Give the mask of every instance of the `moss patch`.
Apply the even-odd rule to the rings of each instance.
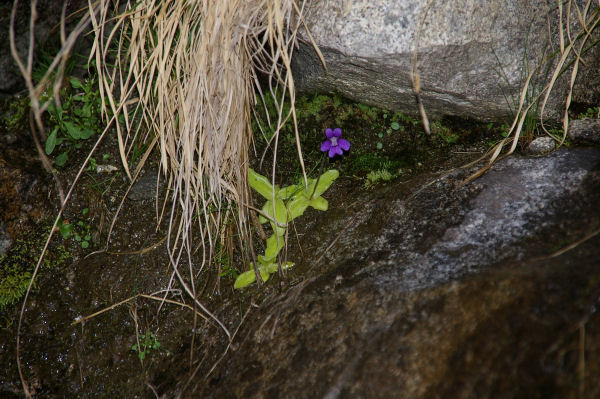
[[[297,98],[296,107],[300,140],[307,172],[314,177],[328,169],[338,169],[342,177],[356,178],[363,181],[361,185],[372,180],[366,177],[378,172],[391,175],[390,179],[425,169],[436,159],[449,157],[449,150],[455,148],[466,153],[465,148],[472,144],[481,142],[484,135],[495,141],[501,138],[499,129],[495,126],[479,124],[469,121],[450,119],[431,121],[431,135],[425,135],[420,118],[349,101],[336,94],[317,94],[312,96],[301,96]],[[281,128],[278,142],[276,175],[277,183],[283,185],[296,183],[301,177],[293,125],[289,122]],[[272,164],[274,140],[269,143],[275,130],[268,126],[267,120],[276,121],[275,102],[269,94],[259,108],[259,121],[254,124],[259,160],[265,154],[262,164],[257,160],[252,166],[269,177]],[[342,128],[342,137],[352,143],[349,152],[331,159],[319,149],[325,138],[325,128]],[[289,111],[289,105],[284,105],[284,112]],[[387,179],[375,179],[381,182]]]
[[[39,255],[45,243],[50,226],[47,224],[39,231],[45,231],[46,233],[35,232],[24,238],[17,239],[14,244],[8,252],[0,258],[0,311],[13,304],[24,296],[28,286]],[[42,263],[42,268],[60,268],[72,257],[63,245],[52,245]]]

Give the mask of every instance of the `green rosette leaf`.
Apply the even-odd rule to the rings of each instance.
[[[273,230],[277,235],[282,236],[285,234],[287,222],[287,218],[288,212],[284,202],[280,199],[276,199],[274,203],[275,206],[273,208],[273,202],[269,201],[263,206],[262,211],[270,218],[276,220],[279,226],[276,226],[273,220],[269,220],[270,223]],[[272,212],[275,211],[275,214]]]
[[[287,204],[288,208],[290,220],[302,215],[308,206],[309,206],[310,202],[303,194],[297,196]]]
[[[322,195],[331,185],[339,176],[339,172],[334,169],[327,171],[321,175],[318,179],[308,179],[308,184],[303,193],[309,198],[314,198]]]
[[[251,168],[249,168],[248,175],[248,182],[251,187],[265,198],[265,199],[270,200],[273,198],[273,187],[269,179],[261,175],[256,172]],[[278,192],[277,186],[274,193]]]
[[[267,246],[265,252],[264,258],[267,259],[275,258],[284,245],[284,241],[283,237],[282,237],[274,234],[267,239]]]
[[[326,211],[328,208],[328,201],[322,197],[318,196],[320,197],[316,197],[311,200],[310,201],[310,206],[311,206],[315,209],[322,211]]]
[[[297,193],[301,191],[301,186],[297,185],[293,185],[285,187],[284,187],[279,190],[276,195],[277,198],[280,199],[284,200],[292,197]]]
[[[267,209],[272,209],[272,202],[273,201],[269,200],[263,205],[262,210],[263,213],[264,214],[259,214],[259,223],[262,224],[263,224],[270,220],[268,219],[264,216],[262,215],[265,214],[269,214],[269,215],[271,214],[267,212]]]
[[[313,195],[312,193],[313,198],[321,196],[331,185],[339,176],[339,172],[334,169],[329,170],[322,174],[318,180],[316,188]]]
[[[278,263],[271,263],[266,266],[267,270],[270,274],[272,274],[278,271]],[[294,266],[293,262],[287,261],[289,262],[282,262],[281,264],[282,270],[286,270]]]
[[[245,272],[240,274],[236,279],[234,283],[234,289],[244,288],[251,284],[255,282],[256,280],[255,272],[253,268],[253,264],[251,264],[251,269]],[[270,275],[266,266],[260,266],[259,271],[264,283],[269,279]]]

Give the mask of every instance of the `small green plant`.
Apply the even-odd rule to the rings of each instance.
[[[81,140],[88,139],[100,131],[102,126],[100,114],[101,100],[95,76],[82,81],[72,76],[70,80],[71,91],[65,89],[68,93],[60,105],[52,99],[48,108],[52,129],[45,142],[45,151],[47,155],[53,154],[58,147],[60,153],[55,157],[56,166],[62,166],[68,161],[68,155],[72,148],[81,148]]]
[[[230,278],[234,280],[239,276],[239,273],[236,268],[229,264],[223,264],[221,270],[220,277],[226,277]]]
[[[152,332],[148,331],[143,334],[139,336],[139,341],[135,344],[132,345],[131,350],[137,353],[137,355],[140,361],[143,361],[153,350],[157,350],[161,348],[161,345],[156,336]]]
[[[82,221],[77,221],[74,225],[67,220],[60,219],[57,225],[63,239],[73,238],[81,247],[85,249],[89,247],[91,242],[91,235],[90,230],[91,228],[89,224]],[[82,215],[85,216],[88,214],[89,210],[87,207],[82,210]]]
[[[2,117],[3,122],[8,130],[10,131],[22,129],[25,127],[26,120],[29,109],[29,98],[25,96],[21,97],[16,97],[9,102],[8,106],[8,110]]]
[[[88,166],[86,169],[87,172],[94,172],[96,171],[97,163],[95,158],[93,157],[91,157],[89,161]]]
[[[284,245],[288,222],[302,215],[309,206],[319,210],[324,211],[328,209],[328,201],[321,196],[339,175],[338,170],[328,170],[316,179],[308,179],[307,185],[302,183],[281,188],[272,185],[268,179],[249,168],[248,181],[250,186],[267,200],[262,209],[262,213],[259,218],[260,223],[269,222],[273,231],[272,235],[267,239],[265,253],[258,256],[258,270],[263,281],[267,281],[271,274],[275,273],[279,268],[277,257]],[[234,288],[243,288],[255,282],[256,278],[253,262],[251,263],[249,269],[238,276],[235,281]],[[293,266],[294,262],[281,262],[282,271]]]
[[[382,182],[386,182],[394,179],[398,175],[390,173],[386,168],[381,170],[373,171],[367,174],[364,187],[367,189],[369,189]]]
[[[577,119],[591,118],[592,119],[600,119],[600,107],[596,106],[598,107],[588,108],[585,113],[580,113],[577,117]]]
[[[215,257],[214,259],[215,263],[219,265],[220,271],[219,277],[227,277],[234,280],[238,277],[239,273],[237,269],[233,266],[232,266],[227,252],[222,245],[218,245]]]
[[[363,113],[363,119],[366,120],[376,120],[380,111],[378,108],[359,103],[359,104],[356,105],[359,110]]]
[[[459,138],[459,136],[451,131],[451,129],[445,126],[439,121],[434,121],[431,125],[431,131],[438,134],[445,142],[449,144],[453,144],[457,142]]]
[[[392,116],[391,120],[394,121],[400,122],[406,125],[410,125],[414,126],[419,125],[420,121],[419,119],[412,116],[403,114],[402,112],[395,112]]]
[[[330,96],[321,94],[316,94],[309,100],[308,98],[304,97],[301,98],[297,107],[298,111],[298,117],[300,118],[309,116],[313,116],[316,121],[320,121],[322,118],[324,108],[330,105],[334,106],[335,108],[339,107],[341,102],[338,97],[338,99],[334,101]]]
[[[29,285],[32,271],[41,250],[47,237],[47,233],[31,233],[30,235],[16,240],[7,253],[0,257],[0,312],[20,299],[25,293]],[[53,245],[52,248],[44,258],[42,262],[42,268],[57,268],[61,267],[71,258],[71,254],[67,251],[63,245]],[[50,227],[45,224],[41,230],[45,231]]]

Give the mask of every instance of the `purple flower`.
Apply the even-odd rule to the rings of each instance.
[[[344,151],[348,151],[350,147],[350,143],[346,140],[341,138],[342,132],[340,128],[335,128],[334,130],[327,128],[325,132],[327,140],[322,143],[321,148],[322,152],[328,151],[329,158],[332,158],[336,155],[342,155]]]

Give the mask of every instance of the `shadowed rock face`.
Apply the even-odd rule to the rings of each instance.
[[[562,150],[544,158],[514,157],[500,162],[480,180],[460,186],[466,172],[453,172],[417,185],[417,180],[397,184],[345,208],[343,195],[331,200],[332,213],[309,228],[314,234],[301,242],[304,253],[310,255],[306,263],[318,261],[309,277],[280,296],[265,298],[256,314],[259,320],[242,326],[240,347],[213,372],[211,385],[198,387],[204,397],[293,398],[394,397],[446,398],[451,397],[571,397],[582,390],[591,398],[600,395],[595,381],[600,375],[599,353],[600,323],[596,310],[600,296],[600,160],[600,150]],[[585,237],[589,239],[558,256],[549,256]],[[302,274],[303,265],[293,272]],[[324,253],[338,235],[338,240]]]
[[[418,48],[418,69],[422,86],[421,96],[428,113],[432,115],[455,115],[483,120],[497,119],[512,114],[527,76],[538,64],[551,41],[555,50],[558,45],[558,10],[542,0],[528,1],[524,0],[496,1],[459,0],[451,2],[432,2],[424,21]],[[301,44],[293,59],[297,88],[302,91],[337,91],[357,101],[407,112],[417,112],[410,76],[416,39],[427,1],[404,0],[346,1],[317,0],[306,3],[306,24],[326,60],[327,72],[310,44]],[[585,56],[589,66],[580,70],[580,83],[576,87],[574,101],[594,103],[600,99],[598,90],[590,87],[589,82],[596,79],[600,52],[596,50]],[[560,110],[568,81],[564,78],[553,91],[548,111]],[[532,85],[541,88],[546,77],[545,72],[541,72],[532,78]],[[302,37],[310,43],[308,36],[303,32]],[[571,22],[578,20],[574,13]]]
[[[600,149],[563,149],[543,158],[514,156],[497,163],[483,177],[467,184],[461,184],[475,169],[423,175],[366,190],[352,177],[340,177],[326,194],[330,207],[327,212],[307,212],[295,227],[287,255],[298,264],[282,279],[276,275],[264,286],[231,292],[223,282],[221,296],[208,294],[206,303],[236,336],[222,359],[229,340],[213,322],[197,321],[193,365],[189,362],[192,313],[187,309],[169,304],[158,314],[156,302],[130,301],[75,326],[72,322],[139,293],[160,292],[168,283],[165,246],[160,246],[165,230],[155,231],[154,210],[147,200],[134,201],[115,228],[115,246],[110,251],[84,257],[65,270],[44,270],[28,304],[23,325],[20,357],[30,386],[38,398],[117,397],[160,397],[239,398],[530,398],[599,397],[600,318],[597,312],[600,296]],[[15,323],[0,331],[0,365],[0,397],[23,397],[16,366]],[[162,345],[141,363],[132,347],[136,344],[136,333],[154,332]],[[18,307],[3,314],[6,321],[18,319]],[[140,255],[139,248],[153,248]]]
[[[14,1],[1,1],[0,6],[0,52],[0,58],[0,98],[9,96],[25,88],[24,80],[11,54],[9,35],[10,17]],[[38,55],[38,50],[50,39],[58,40],[59,27],[63,4],[67,3],[66,16],[87,6],[88,2],[84,0],[37,0],[37,15],[35,31],[35,51],[34,55]],[[15,20],[15,46],[22,60],[26,65],[29,45],[30,9],[30,0],[20,0]],[[71,18],[68,22],[67,34],[70,26],[77,22],[77,18]]]

